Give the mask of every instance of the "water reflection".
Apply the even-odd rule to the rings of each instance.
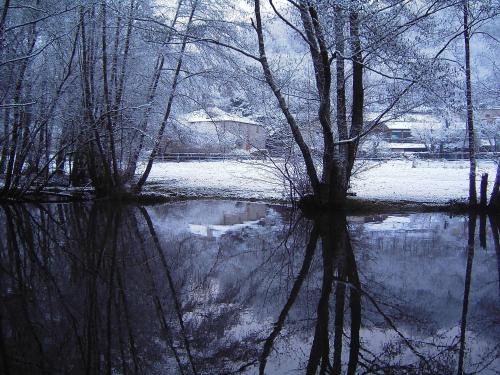
[[[243,373],[403,374],[494,373],[500,371],[500,269],[499,220],[493,217],[488,220],[441,214],[386,215],[349,217],[326,215],[313,220],[302,219],[284,207],[240,202],[197,202],[178,203],[149,208],[100,204],[59,204],[39,206],[2,206],[0,216],[0,373],[11,374],[118,374],[206,374]]]

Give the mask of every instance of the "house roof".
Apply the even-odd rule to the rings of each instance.
[[[261,126],[261,124],[257,122],[250,118],[228,113],[224,111],[219,108],[213,107],[215,108],[209,108],[206,110],[202,110],[194,111],[185,115],[181,116],[180,120],[187,123],[208,122],[219,122],[228,121],[249,124],[257,125]]]

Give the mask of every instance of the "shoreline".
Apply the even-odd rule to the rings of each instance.
[[[139,195],[128,193],[112,198],[98,198],[90,187],[74,188],[54,184],[38,194],[27,196],[22,199],[0,199],[0,203],[12,203],[16,202],[41,203],[98,201],[105,200],[150,205],[189,200],[229,200],[266,203],[293,206],[289,193],[290,187],[284,178],[278,174],[275,166],[267,162],[257,161],[242,161],[220,161],[164,162],[154,163],[150,178]],[[441,161],[419,161],[415,163],[407,160],[391,160],[381,163],[362,163],[352,178],[350,192],[354,196],[348,196],[347,212],[427,212],[431,211],[454,212],[464,212],[471,211],[468,206],[468,164],[464,161],[447,162]],[[496,171],[496,161],[483,160],[478,164],[478,173],[489,173],[492,177]],[[489,195],[494,182],[490,181],[487,194]],[[481,183],[477,181],[478,192]],[[482,211],[476,207],[474,211]]]
[[[191,189],[165,189],[161,192],[148,190],[146,185],[145,191],[139,194],[128,194],[118,198],[109,197],[99,198],[94,196],[93,191],[87,190],[73,190],[69,192],[64,188],[56,187],[44,193],[33,196],[27,196],[23,199],[0,199],[0,204],[49,204],[58,203],[62,204],[84,202],[117,202],[125,204],[152,206],[186,201],[203,200],[236,201],[262,203],[271,205],[294,206],[295,203],[288,199],[284,199],[243,195],[223,189],[218,194],[213,191],[204,193]],[[348,214],[381,213],[435,212],[464,213],[470,211],[467,202],[463,200],[451,200],[447,202],[435,202],[362,198],[350,195],[347,200],[347,205],[344,212]],[[158,185],[157,180],[153,184]]]

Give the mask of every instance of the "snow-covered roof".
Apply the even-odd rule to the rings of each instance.
[[[491,143],[490,140],[486,139],[480,139],[479,142],[480,142],[480,146],[493,146],[495,145]]]
[[[426,149],[426,147],[424,144],[420,143],[388,143],[388,147],[391,149]]]
[[[443,125],[445,121],[441,121],[436,117],[431,115],[425,114],[412,114],[403,116],[397,120],[386,121],[385,125],[390,129],[416,129],[423,128],[427,129],[430,128],[439,127]]]
[[[395,119],[389,119],[384,122],[384,125],[390,130],[399,130],[422,129],[434,129],[444,127],[445,123],[445,119],[430,113],[424,113],[414,112],[399,116]],[[450,120],[450,126],[454,128],[464,128],[465,124],[457,116],[453,116]],[[374,120],[379,114],[372,112],[366,115],[367,120]]]
[[[219,108],[210,108],[206,110],[200,110],[196,111],[186,114],[180,118],[181,121],[189,123],[206,122],[218,122],[229,121],[257,125],[262,125],[255,121],[250,118],[228,113],[224,111]]]
[[[406,130],[414,128],[413,123],[414,125],[414,123],[402,121],[392,121],[384,123],[389,130],[397,130],[401,129],[402,130]]]

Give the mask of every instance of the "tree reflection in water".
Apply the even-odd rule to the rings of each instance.
[[[421,214],[413,219],[419,227],[414,232],[404,228],[412,223],[377,231],[395,218],[375,217],[349,218],[339,215],[326,215],[310,220],[297,218],[285,208],[231,202],[196,202],[149,208],[102,204],[69,204],[34,206],[2,206],[0,217],[0,372],[7,374],[101,373],[145,374],[300,373],[313,374],[400,373],[409,374],[494,373],[499,370],[499,300],[500,254],[498,218],[491,217],[489,231],[480,228],[480,243],[485,249],[475,249],[475,217],[449,219],[444,215]],[[431,229],[436,220],[445,229]],[[456,231],[468,222],[463,231]]]

